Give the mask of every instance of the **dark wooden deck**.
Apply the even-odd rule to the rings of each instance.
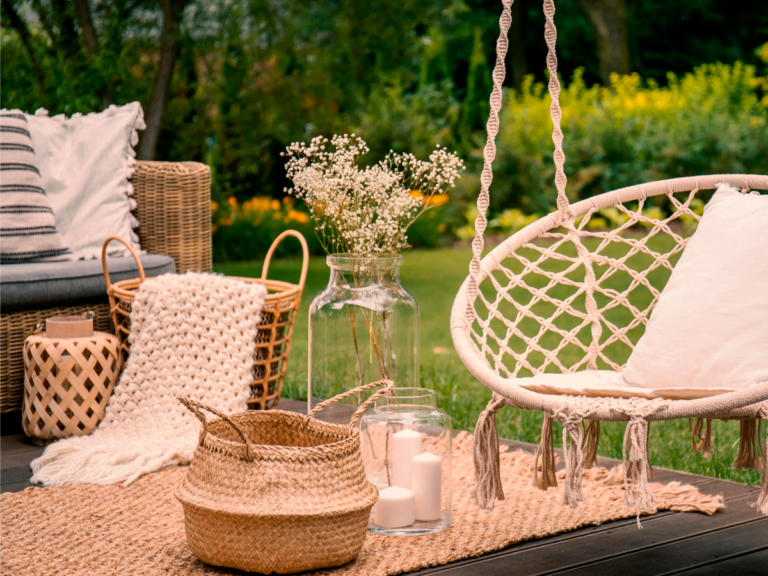
[[[656,469],[656,480],[665,482],[675,480],[695,485],[704,493],[722,493],[727,507],[710,517],[695,513],[662,512],[644,519],[642,529],[638,529],[634,519],[621,520],[512,546],[501,551],[439,567],[426,569],[413,573],[418,575],[469,576],[525,575],[644,576],[681,574],[692,576],[732,575],[737,576],[768,576],[768,518],[758,515],[750,505],[756,499],[758,488],[670,470]],[[0,447],[0,482],[2,492],[23,490],[29,485],[29,462],[42,453],[42,449],[31,444],[23,434],[15,433],[14,427],[3,422],[4,433]],[[328,410],[324,418],[331,421],[348,422],[351,408],[344,406],[336,406]],[[283,399],[279,408],[304,412],[307,404]],[[510,446],[531,451],[535,446],[518,442],[502,441]]]

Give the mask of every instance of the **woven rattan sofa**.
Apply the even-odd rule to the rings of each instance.
[[[188,270],[208,271],[212,269],[211,216],[210,205],[210,169],[203,164],[192,162],[139,162],[132,179],[137,207],[135,214],[141,224],[137,229],[142,249],[149,253],[147,259],[141,258],[148,276],[174,270],[180,274]],[[114,333],[104,281],[101,275],[74,279],[66,271],[68,264],[81,267],[93,263],[101,270],[101,261],[53,263],[43,281],[27,288],[30,294],[20,294],[25,288],[23,283],[14,282],[13,265],[3,265],[0,273],[0,413],[20,410],[23,396],[23,372],[22,346],[26,335],[40,322],[53,315],[78,315],[90,310],[94,312],[94,329]],[[136,276],[132,257],[114,259],[116,270],[113,280]],[[8,296],[4,305],[2,296],[3,288]],[[84,290],[85,297],[78,297],[78,290]],[[28,308],[17,302],[31,302]],[[17,305],[9,305],[16,298]],[[30,295],[35,288],[36,296]]]

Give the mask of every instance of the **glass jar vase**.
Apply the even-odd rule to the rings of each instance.
[[[369,522],[369,531],[381,534],[400,535],[433,533],[448,529],[451,523],[451,420],[447,413],[436,407],[436,396],[433,390],[418,388],[395,388],[386,396],[378,400],[362,417],[359,424],[362,456],[367,478],[379,489],[379,499],[373,508]]]
[[[327,287],[315,297],[310,307],[309,321],[308,396],[310,410],[322,399],[326,399],[366,383],[382,379],[393,380],[396,386],[419,386],[419,315],[416,300],[401,286],[399,271],[403,256],[380,258],[358,258],[344,253],[326,257],[331,273]]]

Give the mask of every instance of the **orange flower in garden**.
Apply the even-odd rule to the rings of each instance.
[[[211,206],[211,211],[214,212],[218,209],[219,205],[217,202],[213,201],[212,200],[210,204]]]
[[[238,203],[236,198],[234,196],[230,196],[229,198],[228,196],[228,202],[230,206],[234,209],[235,209],[238,207]]]
[[[430,205],[438,206],[446,204],[449,200],[448,194],[442,193],[440,194],[436,194],[431,197],[429,201]]]
[[[280,201],[279,201],[275,199],[271,201],[271,206],[270,204],[271,209],[275,211],[279,210],[281,206]]]
[[[288,215],[288,219],[303,224],[309,222],[309,216],[305,213],[294,210],[289,210]]]
[[[422,192],[419,190],[412,190],[408,193],[414,198],[422,198],[423,196]]]

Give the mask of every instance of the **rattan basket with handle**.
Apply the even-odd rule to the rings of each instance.
[[[239,278],[243,281],[264,284],[268,291],[262,311],[256,339],[253,380],[250,385],[251,393],[248,403],[250,408],[263,410],[276,407],[279,401],[287,368],[295,317],[299,308],[308,268],[309,252],[305,238],[298,231],[288,230],[280,234],[271,245],[263,265],[261,278]],[[124,360],[130,351],[129,342],[131,304],[139,287],[146,279],[140,259],[133,248],[122,238],[113,236],[106,240],[102,252],[102,262],[112,318],[117,336],[120,341],[121,354]],[[267,279],[270,263],[276,249],[282,240],[289,236],[297,238],[301,244],[303,255],[302,267],[299,284]],[[137,262],[139,277],[111,283],[106,258],[107,245],[114,240],[123,243]]]
[[[356,423],[366,408],[393,387],[393,382],[379,381],[344,393],[320,404],[306,416],[279,410],[242,412],[228,416],[187,398],[179,398],[203,423],[199,442],[185,479],[174,493],[184,507],[187,540],[192,551],[206,563],[249,571],[289,573],[341,565],[356,557],[364,542],[370,511],[378,496],[378,490],[367,481],[360,452],[360,439]],[[332,424],[313,418],[324,407],[352,394],[383,385],[381,389],[360,406],[347,425]],[[208,421],[201,410],[216,414],[219,418]]]

